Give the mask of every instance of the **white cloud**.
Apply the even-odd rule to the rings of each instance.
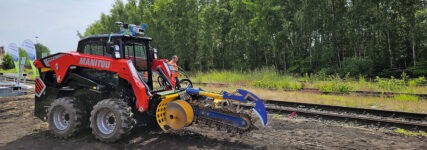
[[[9,43],[13,42],[20,46],[25,39],[29,39],[35,42],[35,36],[39,36],[38,41],[43,44],[49,47],[53,53],[63,51],[74,51],[77,47],[77,43],[79,39],[76,34],[76,31],[84,32],[89,25],[100,18],[101,13],[109,14],[109,12],[115,0],[0,0],[0,44],[6,47]]]

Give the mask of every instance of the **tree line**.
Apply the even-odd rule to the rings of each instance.
[[[272,67],[281,72],[302,74],[322,72],[328,74],[338,73],[342,74],[374,76],[387,76],[400,74],[404,72],[414,76],[427,75],[427,9],[425,0],[274,0],[130,0],[126,3],[118,0],[111,7],[110,14],[101,14],[100,19],[89,25],[84,34],[85,36],[104,33],[118,32],[119,28],[115,25],[116,21],[139,24],[144,23],[148,24],[146,35],[153,38],[152,46],[158,49],[161,57],[168,58],[174,54],[180,56],[179,65],[189,70],[205,70],[218,69],[248,71],[254,70],[259,68]]]

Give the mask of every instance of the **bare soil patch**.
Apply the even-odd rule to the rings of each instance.
[[[34,99],[30,96],[15,98],[0,98],[0,149],[112,149],[427,149],[427,137],[412,137],[385,131],[380,131],[373,129],[357,127],[346,125],[324,123],[320,121],[301,118],[288,119],[287,116],[275,115],[270,115],[270,122],[266,128],[254,131],[249,135],[239,137],[233,136],[211,129],[191,127],[183,131],[172,133],[164,133],[151,127],[139,127],[134,130],[130,136],[116,143],[110,144],[104,143],[97,141],[88,129],[70,139],[59,139],[54,137],[49,133],[47,124],[33,116]]]

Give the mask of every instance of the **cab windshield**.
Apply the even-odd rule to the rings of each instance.
[[[125,54],[124,54],[126,59],[128,59],[132,60],[133,63],[138,71],[146,71],[147,69],[147,62],[146,51],[146,47],[145,43],[139,42],[125,42],[124,45]]]

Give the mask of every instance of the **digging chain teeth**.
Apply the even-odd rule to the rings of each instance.
[[[205,125],[205,126],[210,128],[214,127],[218,130],[226,131],[230,133],[242,133],[245,131],[240,131],[239,128],[237,128],[233,126],[223,123],[222,122],[207,118],[203,117],[199,117],[197,121],[199,125]]]
[[[205,125],[211,128],[214,128],[229,132],[230,133],[235,134],[239,134],[241,135],[253,129],[257,129],[257,128],[253,126],[253,122],[249,115],[240,113],[231,112],[227,110],[218,109],[202,108],[202,110],[214,111],[215,112],[226,114],[234,116],[239,116],[239,117],[247,119],[249,124],[249,128],[243,128],[237,127],[231,124],[224,122],[221,120],[214,119],[202,116],[198,116],[197,119],[197,123],[200,125]]]
[[[214,112],[223,114],[240,118],[247,121],[248,125],[244,127],[240,127],[228,122],[224,122],[224,120],[212,118],[203,115],[199,115],[195,118],[195,122],[197,123],[199,127],[207,127],[222,131],[226,131],[233,134],[243,135],[254,129],[259,129],[253,125],[257,122],[256,116],[253,120],[252,110],[246,109],[246,107],[241,107],[239,103],[233,103],[232,100],[225,99],[220,102],[219,101],[219,105],[215,103],[215,99],[206,97],[200,100],[194,99],[186,92],[182,92],[178,94],[181,100],[188,100],[193,107],[193,110],[202,110]],[[250,105],[251,107],[255,106]]]

